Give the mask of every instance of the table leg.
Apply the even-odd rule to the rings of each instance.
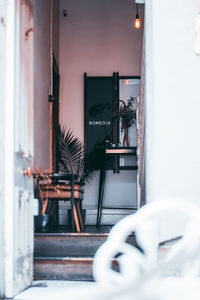
[[[100,171],[100,175],[99,190],[98,203],[97,220],[96,225],[99,225],[101,220],[102,210],[103,198],[105,182],[106,170],[104,166]]]

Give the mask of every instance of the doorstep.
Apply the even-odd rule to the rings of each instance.
[[[14,299],[19,300],[42,300],[47,299],[49,300],[54,299],[64,300],[68,299],[73,300],[77,299],[76,294],[77,288],[87,290],[92,288],[93,289],[96,284],[97,283],[91,282],[67,281],[48,281],[44,280],[46,281],[34,281],[31,287],[28,288],[14,297]],[[83,297],[79,299],[84,299],[84,297]],[[76,298],[73,298],[73,294],[74,296]]]

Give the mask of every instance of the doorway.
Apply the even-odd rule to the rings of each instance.
[[[133,28],[128,23],[128,31],[122,26],[121,20],[130,20],[130,16],[134,18],[136,8],[131,6],[130,1],[126,1],[127,9],[121,8],[125,1],[114,0],[111,7],[106,1],[100,2],[88,1],[88,5],[81,0],[74,8],[74,1],[67,1],[61,0],[58,6],[59,1],[40,1],[33,3],[34,20],[34,29],[27,20],[23,37],[30,42],[34,33],[34,79],[28,76],[26,80],[30,79],[30,88],[34,88],[33,104],[35,113],[34,118],[34,140],[35,166],[48,170],[50,161],[49,140],[50,133],[49,106],[48,102],[50,69],[49,50],[50,43],[49,39],[50,27],[53,22],[53,50],[61,72],[60,89],[60,125],[73,128],[74,133],[83,140],[83,113],[84,109],[83,92],[83,74],[86,70],[92,76],[110,74],[114,71],[118,71],[123,75],[140,75],[140,60],[136,59],[135,67],[130,57],[136,57],[141,50],[142,40],[138,31],[134,39],[140,42],[137,50],[132,42],[130,49],[126,42],[130,37]],[[4,53],[6,57],[6,63],[9,67],[6,72],[6,85],[4,78],[1,83],[1,91],[7,100],[2,105],[5,109],[4,129],[3,140],[6,141],[2,157],[6,158],[3,163],[5,177],[2,181],[5,201],[2,212],[6,212],[2,219],[6,226],[10,229],[10,221],[14,223],[13,179],[11,175],[17,170],[26,190],[32,185],[32,181],[24,176],[27,163],[33,159],[31,150],[32,144],[24,150],[22,144],[29,141],[33,134],[26,129],[31,128],[32,112],[25,113],[20,119],[20,129],[17,132],[17,136],[21,136],[21,147],[19,153],[21,162],[25,160],[24,166],[14,167],[10,148],[14,154],[13,135],[13,111],[15,98],[13,93],[15,85],[13,81],[15,68],[14,56],[15,42],[14,18],[16,7],[7,5],[7,0],[3,6],[5,13],[5,20],[12,26],[5,28],[3,18],[0,27],[3,32],[9,29],[9,39],[5,39],[7,54]],[[31,233],[21,234],[20,243],[22,251],[17,253],[17,246],[13,237],[17,235],[8,230],[6,237],[2,231],[3,242],[9,249],[14,254],[19,255],[26,247],[31,255],[32,247],[31,242],[33,237]],[[93,183],[85,188],[85,205],[95,222],[98,192],[99,174],[96,174]],[[24,196],[20,193],[15,194],[19,196],[17,202],[19,207],[25,207],[25,202],[31,203],[32,195],[25,191]],[[6,260],[7,268],[6,274],[13,278],[13,267],[10,262],[11,257]],[[19,226],[20,230],[32,230],[31,223],[32,218],[26,215],[27,226]],[[32,98],[27,95],[24,99],[20,98],[19,91],[15,91],[19,101]],[[11,297],[18,291],[14,288],[10,294],[6,292],[6,297]],[[31,7],[31,1],[19,1],[23,4],[26,3],[29,11]],[[105,233],[101,225],[102,232],[94,236],[100,239]],[[67,9],[69,18],[63,15],[63,9]],[[58,31],[60,23],[60,34],[62,38],[58,42]],[[50,25],[50,10],[52,14],[53,21]],[[25,110],[27,102],[20,105]],[[104,17],[104,27],[102,27],[102,14]],[[124,43],[121,42],[120,37],[124,37]],[[32,268],[25,268],[28,273]],[[66,50],[69,56],[63,55]],[[92,9],[89,14],[88,7]],[[11,42],[11,48],[7,42]],[[19,122],[15,128],[19,128]],[[24,239],[28,235],[30,239]],[[124,183],[128,181],[125,177]],[[30,123],[26,127],[26,122]]]
[[[60,8],[61,13],[60,20],[60,50],[60,72],[61,76],[60,97],[60,120],[61,126],[72,128],[74,135],[78,137],[84,142],[84,86],[83,84],[85,71],[88,77],[112,77],[113,72],[119,72],[120,76],[140,76],[141,72],[142,51],[143,39],[143,28],[136,30],[133,26],[137,6],[129,1],[122,2],[118,1],[107,2],[106,0],[100,3],[96,1],[83,2],[79,1],[76,6],[72,1],[60,1]],[[137,183],[137,171],[133,172],[122,171],[118,176],[111,171],[108,171],[106,181],[111,183],[105,186],[104,194],[105,206],[111,207],[116,206],[116,209],[111,211],[107,210],[103,212],[103,218],[116,220],[120,218],[120,214],[117,214],[117,203],[123,198],[123,206],[127,208],[131,204],[136,207],[138,202]],[[100,174],[98,170],[91,183],[85,185],[85,188],[83,205],[87,212],[91,223],[95,224],[96,220],[98,201]],[[64,225],[67,221],[67,204],[63,203],[60,212],[60,222]],[[140,4],[139,11],[142,21],[144,7]],[[66,16],[62,14],[64,10],[71,13]],[[123,188],[128,191],[122,195]],[[127,214],[123,210],[123,216]],[[102,16],[104,16],[104,20],[102,23]]]

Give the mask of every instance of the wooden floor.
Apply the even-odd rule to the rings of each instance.
[[[38,229],[37,230],[35,234],[42,233],[47,233],[45,234],[52,233],[57,233],[55,234],[64,233],[70,233],[72,232],[70,226],[55,226],[53,227],[46,227]],[[106,225],[95,226],[91,225],[88,225],[84,227],[84,229],[80,232],[83,233],[90,233],[94,234],[103,233],[109,233],[111,229],[114,226]]]

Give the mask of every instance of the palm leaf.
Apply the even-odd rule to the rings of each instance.
[[[75,138],[71,130],[66,131],[65,127],[59,133],[58,137],[58,141],[59,153],[61,169],[66,173],[75,175],[76,173],[78,176],[82,168],[83,169],[84,165],[83,160],[84,162],[84,147],[80,140],[77,138]]]
[[[71,174],[74,175],[78,175],[79,177],[77,181],[80,185],[84,185],[86,181],[89,182],[92,178],[93,174],[93,166],[92,168],[93,161],[92,156],[87,154],[82,143],[79,139],[75,137],[70,129],[66,130],[63,126],[62,131],[59,127],[58,138],[58,147],[57,158],[59,162],[59,169],[61,173]]]

